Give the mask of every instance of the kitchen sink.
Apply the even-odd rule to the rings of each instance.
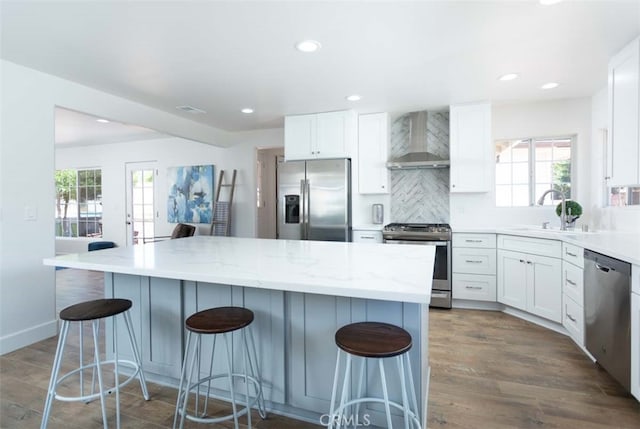
[[[543,234],[556,235],[560,234],[563,235],[584,235],[595,234],[595,231],[583,231],[580,229],[566,230],[562,230],[558,227],[543,228],[541,225],[519,225],[517,226],[504,227],[506,230],[510,230],[514,231],[523,232],[539,233]]]

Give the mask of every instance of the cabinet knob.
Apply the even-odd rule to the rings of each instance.
[[[455,188],[457,186],[454,184],[452,184],[452,188]]]

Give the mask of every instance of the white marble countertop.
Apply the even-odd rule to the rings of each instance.
[[[520,226],[490,227],[452,227],[453,233],[491,233],[515,235],[558,240],[572,244],[631,263],[640,265],[640,233],[634,233],[618,231],[599,231],[593,232],[571,231],[560,231],[556,229],[544,230],[539,226],[524,225]]]
[[[380,244],[281,240],[223,237],[195,236],[195,237],[53,257],[44,259],[45,265],[165,278],[329,295],[427,304],[430,302],[434,256],[434,247],[428,246],[378,245]]]

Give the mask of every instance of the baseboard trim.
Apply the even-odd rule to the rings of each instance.
[[[496,311],[504,311],[504,305],[500,303],[494,302],[482,301],[478,301],[462,299],[452,299],[452,308],[469,309],[477,310]]]
[[[6,354],[56,335],[58,331],[58,320],[57,319],[20,331],[10,334],[0,338],[0,355]]]

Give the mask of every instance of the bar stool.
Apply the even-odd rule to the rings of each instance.
[[[100,397],[103,423],[104,428],[108,428],[106,412],[106,395],[111,394],[115,391],[116,401],[116,426],[120,429],[120,414],[119,397],[120,389],[137,377],[145,400],[150,400],[142,368],[140,356],[135,339],[129,310],[132,306],[132,301],[125,299],[99,299],[80,303],[67,307],[60,312],[60,317],[62,324],[55,356],[41,425],[41,429],[46,428],[52,404],[54,399],[67,402],[82,401],[88,403]],[[79,367],[59,377],[60,368],[63,360],[66,340],[71,322],[79,322],[80,332],[80,362]],[[99,346],[99,320],[113,317],[114,326],[113,333],[114,358],[110,360],[101,361]],[[135,361],[119,359],[116,323],[117,315],[122,315],[127,328],[130,345]],[[93,330],[94,362],[84,365],[83,346],[83,325],[84,321],[91,321]],[[80,396],[65,396],[57,393],[58,387],[67,379],[78,372],[80,381]],[[113,387],[105,387],[102,372],[103,365],[114,365],[114,382]],[[84,373],[85,369],[92,369],[91,392],[85,396],[84,387]],[[119,365],[133,367],[133,373],[123,382],[119,382]],[[96,372],[98,381],[98,392],[94,392]]]
[[[235,428],[239,429],[238,417],[247,414],[247,426],[251,429],[251,408],[255,404],[262,419],[266,418],[262,384],[253,334],[249,328],[254,319],[253,311],[239,307],[219,307],[200,311],[190,316],[185,323],[188,333],[176,406],[173,428],[177,428],[179,419],[179,428],[183,428],[185,418],[200,423],[216,423],[227,420],[233,419]],[[230,393],[229,400],[232,406],[232,413],[221,417],[207,417],[207,410],[208,402],[211,392],[211,380],[227,377]],[[243,373],[234,373],[232,369],[231,348],[229,338],[237,330],[241,331],[242,345]],[[216,340],[221,333],[225,344],[227,373],[213,374]],[[208,376],[202,377],[200,371],[202,344],[202,335],[213,335],[213,342]],[[234,385],[234,378],[239,378],[245,382],[246,407],[238,412],[237,408]],[[195,404],[193,414],[187,414],[187,406],[189,395],[193,390],[195,394]],[[202,411],[199,415],[199,400],[201,385],[206,383],[207,387]],[[255,394],[252,400],[249,384],[253,386]],[[193,371],[197,368],[197,379],[193,382]],[[191,339],[194,334],[196,338],[192,345]]]
[[[359,418],[359,408],[361,403],[370,402],[376,402],[384,404],[388,429],[392,427],[391,406],[404,412],[404,428],[408,429],[412,427],[422,428],[418,417],[418,407],[408,351],[412,348],[412,339],[410,334],[405,330],[394,325],[378,322],[361,322],[347,325],[339,329],[334,336],[338,349],[330,409],[330,415],[329,428],[333,428],[335,423],[339,429],[345,419],[345,408],[356,405],[355,413],[352,418]],[[370,397],[362,397],[362,391],[364,382],[365,364],[367,358],[377,358],[382,388],[384,398]],[[395,358],[400,378],[402,397],[402,405],[389,400],[384,364],[385,358]],[[348,400],[350,385],[352,360],[353,356],[362,357],[356,398]],[[336,409],[337,388],[340,369],[341,353],[346,354],[346,364],[344,373],[340,404]],[[409,406],[408,391],[411,395],[413,407]],[[407,377],[409,381],[407,386]]]

